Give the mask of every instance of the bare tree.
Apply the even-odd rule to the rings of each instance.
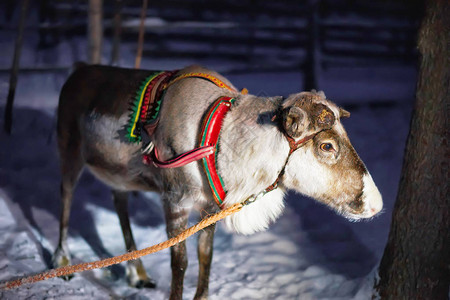
[[[421,67],[418,80],[415,108],[412,118],[410,132],[407,142],[400,185],[387,244],[379,269],[380,280],[375,286],[377,294],[383,299],[447,299],[449,294],[450,272],[449,268],[450,258],[450,210],[448,190],[448,161],[449,157],[448,142],[448,106],[450,94],[450,68],[449,64],[450,42],[450,2],[446,0],[428,0],[426,4],[426,11],[419,34],[418,46],[421,56]]]
[[[102,0],[89,0],[88,19],[88,58],[90,63],[95,64],[101,63],[102,43],[103,32],[102,17]]]
[[[18,76],[19,64],[23,39],[23,35],[29,4],[29,0],[23,0],[22,4],[19,24],[17,36],[16,40],[13,60],[10,75],[9,89],[7,98],[7,102],[5,110],[4,128],[7,133],[11,135],[12,125],[12,115],[13,105],[17,83]]]

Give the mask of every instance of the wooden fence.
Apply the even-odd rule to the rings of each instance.
[[[387,64],[414,64],[417,57],[415,46],[419,15],[418,8],[407,3],[392,4],[388,1],[321,0],[297,1],[292,0],[270,1],[245,0],[231,1],[202,0],[167,0],[163,1],[150,1],[145,36],[144,57],[163,58],[184,57],[202,59],[221,59],[238,62],[240,67],[231,67],[222,73],[238,73],[268,71],[285,71],[290,70],[301,71],[306,75],[304,85],[306,89],[315,87],[316,74],[319,69],[341,66],[361,66]],[[86,35],[87,25],[87,1],[75,0],[61,0],[59,1],[40,1],[40,21],[37,28],[29,26],[27,30],[36,30],[40,33],[38,47],[54,47],[62,40]],[[135,45],[137,41],[137,27],[142,1],[130,0],[121,2],[121,44]],[[113,1],[105,1],[104,8],[105,39],[111,38],[113,30],[113,19],[116,7]],[[35,68],[23,65],[23,72],[58,70],[70,67],[70,65]],[[14,26],[2,24],[0,30],[15,30]],[[0,71],[9,71],[8,67]]]

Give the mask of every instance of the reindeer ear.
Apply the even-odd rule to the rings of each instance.
[[[340,118],[349,118],[350,116],[350,112],[349,112],[342,108],[339,108],[339,112]]]
[[[291,106],[293,107],[288,107],[283,110],[283,127],[285,131],[289,136],[293,138],[300,137],[309,124],[308,118],[306,112],[300,108],[296,106]]]

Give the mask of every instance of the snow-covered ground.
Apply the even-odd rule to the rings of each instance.
[[[371,68],[334,68],[320,73],[319,84],[329,98],[349,109],[353,115],[344,124],[355,147],[370,171],[384,198],[385,206],[384,213],[370,221],[354,223],[349,222],[322,205],[299,195],[288,194],[286,210],[282,217],[265,232],[247,236],[231,235],[218,225],[214,244],[214,254],[210,280],[210,299],[369,299],[373,275],[383,251],[389,229],[391,213],[397,190],[404,148],[414,95],[416,70],[411,67],[394,67],[385,65]],[[13,133],[10,137],[0,130],[0,282],[47,269],[58,235],[59,193],[59,171],[55,137],[55,111],[59,91],[68,74],[64,72],[37,74],[21,74],[15,101]],[[69,283],[58,278],[8,291],[0,291],[0,299],[167,299],[171,280],[169,250],[164,251],[142,258],[147,271],[157,282],[157,289],[141,290],[128,287],[125,280],[123,266],[77,274]],[[74,197],[69,234],[69,243],[74,263],[90,261],[126,252],[108,188],[86,171],[81,178]],[[130,211],[132,225],[138,247],[143,248],[166,240],[165,227],[158,195],[150,193],[137,193],[130,198]],[[301,90],[302,74],[294,72],[279,73],[235,74],[229,77],[236,86],[248,88],[251,93],[262,95],[287,95]],[[34,53],[36,40],[33,36],[25,41],[23,65],[44,65],[49,60],[58,60],[61,64],[70,65],[73,61],[86,58],[82,55],[75,57],[73,47],[62,41],[57,49]],[[151,69],[170,69],[179,68],[191,63],[200,63],[219,70],[230,65],[219,61],[169,60],[153,60],[145,59],[142,66]],[[186,274],[184,298],[193,299],[197,277],[196,238],[189,238],[188,243],[189,266]],[[8,77],[4,73],[0,78],[0,122],[3,126],[4,107],[8,86]],[[121,66],[131,66],[133,62],[131,49],[123,48]],[[5,53],[12,53],[13,41],[8,37],[1,37],[0,44]],[[9,60],[3,56],[0,60],[1,66],[9,66]],[[80,54],[86,43],[79,43]],[[194,215],[190,221],[193,225],[197,219]]]

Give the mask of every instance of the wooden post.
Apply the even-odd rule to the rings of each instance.
[[[308,91],[312,89],[318,89],[317,82],[317,71],[319,65],[318,62],[317,53],[319,50],[319,37],[318,8],[318,0],[310,0],[308,6],[310,10],[310,13],[308,17],[308,43],[307,48],[306,61],[304,65],[304,84],[303,89]]]
[[[21,13],[20,18],[18,30],[15,46],[13,61],[11,69],[9,87],[5,112],[4,128],[7,134],[11,134],[12,126],[12,114],[14,98],[17,84],[18,73],[21,51],[23,39],[23,35],[29,4],[29,0],[23,0],[21,9]]]
[[[88,17],[88,59],[91,64],[97,64],[101,63],[102,43],[103,32],[102,17],[102,0],[89,0]]]
[[[141,12],[140,21],[139,33],[138,42],[137,53],[135,63],[135,68],[140,68],[141,59],[142,59],[143,46],[145,29],[145,23],[146,13],[148,5],[148,0],[143,0],[143,4]]]
[[[115,0],[115,9],[113,23],[114,24],[113,41],[112,51],[110,64],[113,65],[117,65],[119,60],[120,54],[121,32],[121,12],[123,3],[122,0]]]

